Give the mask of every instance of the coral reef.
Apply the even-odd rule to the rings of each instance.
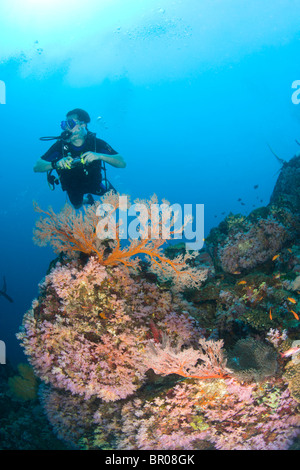
[[[247,385],[242,385],[235,381],[218,380],[212,383],[180,384],[175,387],[164,396],[155,398],[144,403],[137,400],[125,405],[122,411],[123,427],[125,434],[118,446],[123,449],[133,448],[140,449],[171,449],[186,450],[201,449],[204,442],[210,442],[215,449],[230,450],[258,450],[285,449],[299,433],[300,420],[299,415],[295,414],[296,402],[291,399],[287,390],[284,386],[266,384],[262,388],[255,384]]]
[[[298,226],[294,219],[293,213],[286,209],[279,209],[275,206],[269,206],[268,208],[258,209],[254,211],[247,217],[229,215],[217,228],[213,229],[206,239],[207,248],[211,254],[215,261],[215,265],[217,269],[231,274],[239,274],[248,272],[253,269],[266,263],[279,253],[286,243],[293,241],[297,235]]]
[[[106,403],[94,397],[87,401],[75,395],[47,387],[43,392],[42,401],[50,421],[54,427],[59,438],[68,442],[80,449],[159,450],[192,450],[209,449],[232,450],[278,450],[288,448],[299,434],[300,417],[296,410],[297,402],[291,397],[288,389],[283,382],[272,379],[262,384],[242,384],[233,379],[227,380],[218,379],[213,381],[181,382],[170,388],[166,388],[158,393],[153,390],[125,400]]]
[[[274,219],[270,217],[266,219],[259,219],[255,225],[248,221],[244,225],[244,233],[239,226],[238,233],[233,228],[227,237],[226,242],[220,246],[218,254],[222,268],[226,272],[233,274],[238,271],[248,270],[271,259],[282,247],[285,241],[289,238],[289,234],[282,224],[280,224]]]
[[[42,294],[40,299],[24,317],[23,332],[18,335],[36,373],[42,380],[55,386],[89,398],[94,395],[107,401],[123,398],[137,390],[145,380],[145,374],[149,368],[145,363],[145,348],[150,339],[154,338],[158,331],[166,332],[174,342],[180,338],[186,346],[194,344],[199,336],[197,329],[193,326],[192,309],[187,302],[167,291],[160,292],[159,287],[144,280],[138,280],[123,267],[116,267],[109,270],[102,266],[92,256],[84,266],[73,259],[70,266],[57,266],[47,277],[41,286]]]
[[[146,220],[141,231],[141,237],[123,244],[121,238],[97,237],[97,205],[78,215],[67,206],[59,215],[50,210],[38,221],[34,239],[40,244],[50,243],[60,256],[52,265],[40,286],[40,294],[24,317],[22,327],[18,336],[35,374],[42,383],[39,394],[43,408],[58,438],[75,449],[164,449],[279,450],[295,447],[300,431],[299,396],[299,364],[289,349],[299,338],[300,315],[298,281],[300,269],[299,222],[288,203],[279,205],[277,195],[267,207],[255,210],[247,216],[230,215],[207,236],[205,248],[199,253],[187,253],[183,244],[162,250],[164,241],[161,237],[147,238]],[[117,211],[118,205],[115,196],[109,194],[106,201]],[[157,235],[162,229],[159,221],[155,229]]]

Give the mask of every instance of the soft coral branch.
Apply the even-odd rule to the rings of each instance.
[[[65,252],[69,254],[76,252],[81,252],[89,255],[96,254],[100,259],[103,255],[104,247],[97,244],[97,241],[95,228],[97,221],[96,215],[90,209],[85,209],[85,218],[81,212],[77,214],[70,205],[66,204],[62,211],[56,214],[51,207],[46,211],[41,209],[36,202],[34,204],[35,211],[44,215],[36,223],[36,227],[34,233],[34,242],[40,246],[44,246],[50,243],[56,252]]]
[[[76,212],[70,205],[66,205],[60,213],[56,214],[51,207],[46,211],[41,209],[35,202],[35,210],[43,215],[36,223],[36,228],[34,234],[34,240],[36,244],[43,246],[50,243],[56,252],[65,252],[71,256],[79,252],[97,257],[99,263],[104,266],[116,266],[121,264],[127,267],[137,268],[139,261],[138,255],[144,255],[149,258],[151,266],[155,266],[155,271],[160,270],[164,276],[173,278],[188,277],[191,282],[196,285],[206,278],[207,270],[198,270],[187,265],[185,257],[180,256],[172,260],[166,257],[161,250],[166,240],[162,239],[163,230],[163,219],[158,219],[152,226],[150,239],[148,221],[142,219],[141,228],[141,237],[137,239],[129,239],[127,246],[122,247],[119,235],[119,228],[122,224],[122,219],[116,224],[115,239],[109,239],[109,246],[105,238],[105,232],[99,234],[98,228],[99,216],[97,212],[99,204],[88,207],[84,207],[83,212]],[[101,202],[110,205],[115,213],[119,207],[119,194],[108,193]],[[143,202],[148,209],[146,213],[150,214],[150,205],[157,202],[156,195],[149,200]],[[172,217],[171,222],[171,232],[176,224],[176,217]],[[181,230],[185,229],[183,223]],[[174,273],[170,277],[170,272]]]
[[[206,341],[204,338],[199,340],[200,349],[196,350],[192,348],[182,349],[182,344],[178,343],[176,346],[172,346],[171,342],[167,335],[163,335],[161,344],[150,342],[146,348],[145,359],[146,364],[149,368],[153,369],[156,374],[163,375],[176,374],[188,378],[199,379],[203,380],[217,378],[224,378],[230,376],[230,371],[226,366],[226,361],[223,356],[222,349],[223,345],[223,341]]]

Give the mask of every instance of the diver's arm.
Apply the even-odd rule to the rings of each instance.
[[[55,168],[60,170],[63,169],[70,169],[72,164],[72,157],[64,157],[57,161],[55,167],[51,164],[54,162],[48,162],[42,159],[39,159],[36,163],[34,167],[34,172],[46,172],[51,170]]]
[[[82,156],[85,160],[86,163],[90,163],[93,161],[97,160],[101,160],[115,167],[120,168],[124,168],[126,167],[126,163],[123,158],[120,154],[108,155],[110,154],[103,154],[92,152],[87,152]]]
[[[94,154],[100,157],[99,158],[99,159],[115,167],[120,168],[124,168],[126,167],[126,163],[123,158],[120,154],[111,155],[101,154]]]
[[[49,171],[53,169],[52,164],[51,162],[48,162],[40,158],[36,163],[33,169],[35,173],[36,172],[45,172]]]

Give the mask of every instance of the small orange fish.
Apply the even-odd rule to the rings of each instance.
[[[239,282],[238,281],[238,285],[246,284],[246,282],[247,281],[243,280]]]
[[[299,320],[299,316],[298,315],[295,311],[291,310],[290,312],[292,313],[297,320]]]
[[[290,251],[288,252],[292,253],[292,251],[289,247],[287,251]]]
[[[234,271],[233,274],[234,274],[238,275],[242,273],[239,271]]]
[[[287,300],[292,303],[295,304],[298,302],[293,298],[289,297],[288,296]]]
[[[272,311],[270,307],[269,316],[271,321],[273,319],[272,316]]]
[[[278,255],[273,256],[272,261],[275,261],[280,255],[281,254],[276,254]]]
[[[292,356],[296,354],[300,351],[300,347],[298,346],[294,346],[296,347],[293,347],[289,349],[283,353],[280,353],[282,357],[287,357]]]

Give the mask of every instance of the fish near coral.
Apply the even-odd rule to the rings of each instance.
[[[298,315],[294,310],[290,310],[290,311],[294,316],[296,320],[299,320],[299,316]]]
[[[149,323],[149,326],[155,342],[158,343],[160,343],[162,339],[162,334],[161,330],[159,330],[155,324],[152,319],[151,319]]]
[[[272,315],[272,311],[270,307],[269,314],[270,320],[272,320],[273,319]]]
[[[283,353],[280,353],[281,357],[288,357],[293,356],[299,353],[300,351],[300,346],[294,346],[296,347],[292,347]]]

